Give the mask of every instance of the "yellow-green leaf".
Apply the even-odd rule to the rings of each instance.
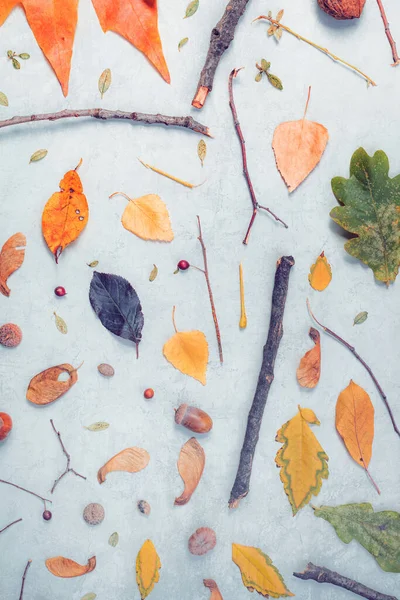
[[[115,532],[111,534],[108,541],[109,545],[113,547],[116,547],[119,541],[119,536],[118,532]]]
[[[199,7],[199,0],[192,0],[188,5],[186,9],[185,16],[184,18],[187,18],[193,16],[197,11]]]
[[[94,593],[87,593],[80,599],[83,600],[95,600],[97,597],[98,596]]]
[[[275,598],[288,597],[295,596],[288,589],[285,584],[283,579],[278,570],[273,564],[270,558],[258,548],[232,543],[232,560],[239,568],[241,572],[243,584],[251,591],[256,591],[266,598],[270,597]]]
[[[189,39],[190,38],[186,37],[182,39],[181,39],[178,45],[178,50],[180,51],[183,46],[186,45],[189,40]]]
[[[5,106],[7,107],[9,104],[8,99],[5,93],[1,92],[0,93],[0,105]]]
[[[359,313],[358,313],[354,319],[353,325],[356,325],[364,323],[367,319],[368,317],[368,313],[367,311],[363,311]]]
[[[45,149],[41,149],[36,151],[31,155],[29,163],[30,162],[36,162],[42,160],[47,155],[48,151]]]
[[[203,164],[206,156],[207,150],[206,142],[202,139],[201,139],[198,144],[197,153],[198,151],[198,156],[201,162],[201,166],[203,167]]]
[[[149,277],[149,281],[152,282],[155,280],[158,274],[158,269],[155,263]]]
[[[100,421],[101,422],[96,422],[88,426],[85,426],[85,430],[86,429],[93,432],[103,431],[109,428],[109,423]]]
[[[68,330],[67,325],[63,319],[55,312],[54,313],[56,326],[59,331],[63,334],[67,334]]]
[[[100,92],[102,98],[109,88],[112,80],[111,71],[108,67],[102,73],[99,78],[98,84],[98,88]]]

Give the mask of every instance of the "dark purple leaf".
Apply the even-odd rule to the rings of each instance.
[[[100,273],[95,270],[90,286],[89,298],[93,309],[99,318],[104,327],[116,335],[129,340],[135,343],[137,348],[142,336],[141,333],[143,327],[144,321],[141,304],[138,295],[130,283],[123,277],[111,274]]]

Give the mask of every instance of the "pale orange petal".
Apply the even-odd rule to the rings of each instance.
[[[181,450],[178,462],[178,470],[184,483],[184,490],[182,494],[175,499],[175,505],[184,505],[189,501],[197,486],[201,478],[205,464],[205,454],[204,450],[196,438],[193,437],[185,443]]]
[[[97,477],[100,484],[104,482],[108,473],[115,471],[123,471],[131,473],[139,472],[147,466],[150,459],[150,456],[147,451],[141,448],[131,447],[123,450],[108,461],[104,466],[99,469]]]
[[[48,570],[55,576],[63,578],[71,578],[84,575],[94,570],[96,566],[96,557],[94,556],[88,559],[87,565],[82,565],[70,559],[58,556],[46,560],[45,563]]]

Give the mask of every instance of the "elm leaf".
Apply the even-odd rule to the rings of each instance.
[[[32,154],[29,162],[36,162],[41,160],[46,157],[46,156],[48,152],[46,149],[39,149]]]
[[[199,0],[192,0],[188,5],[186,9],[185,16],[184,18],[187,18],[193,16],[197,11],[199,7]]]
[[[5,93],[4,92],[0,92],[0,105],[3,106],[8,106],[9,104],[8,99]]]
[[[358,325],[363,323],[367,320],[368,316],[368,312],[367,311],[363,311],[359,313],[358,313],[354,319],[353,325]]]

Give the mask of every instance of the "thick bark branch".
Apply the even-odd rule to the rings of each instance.
[[[241,452],[239,465],[229,502],[229,508],[236,508],[239,504],[240,500],[248,494],[253,460],[258,439],[264,411],[271,385],[274,378],[274,365],[283,331],[283,319],[288,287],[290,271],[295,262],[292,256],[285,256],[278,260],[272,297],[272,305],[268,337],[263,350],[263,358],[253,402],[248,417],[246,432]]]
[[[200,109],[204,106],[208,93],[212,90],[215,73],[222,56],[227,49],[234,38],[235,30],[240,18],[243,14],[249,1],[250,0],[230,0],[226,7],[224,14],[216,26],[212,29],[209,48],[205,63],[201,72],[196,93],[191,104],[196,108]]]
[[[127,120],[133,122],[152,124],[162,124],[168,126],[172,126],[186,128],[205,136],[212,137],[210,133],[209,128],[194,120],[191,116],[181,117],[174,117],[157,114],[150,114],[135,112],[127,112],[116,110],[110,110],[99,108],[92,108],[94,109],[66,110],[54,113],[49,113],[26,116],[17,116],[6,120],[0,121],[0,129],[8,126],[46,120],[53,121],[66,118],[91,117],[102,120],[119,119]]]
[[[340,587],[369,600],[398,600],[396,597],[387,595],[374,590],[358,582],[339,574],[324,567],[317,566],[309,562],[304,572],[298,573],[293,573],[294,576],[303,580],[313,580],[319,583],[328,583]]]

